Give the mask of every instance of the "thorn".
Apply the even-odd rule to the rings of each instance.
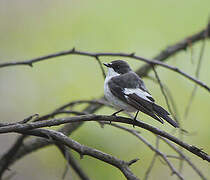
[[[75,52],[75,47],[73,47],[71,51],[74,52]]]
[[[129,166],[135,163],[140,159],[138,158],[134,158],[136,159],[131,160],[128,162],[127,163],[128,167]]]
[[[84,156],[81,152],[80,155],[80,159],[83,159]]]
[[[135,55],[135,52],[134,52],[129,55],[132,57]]]
[[[27,64],[31,67],[33,67],[33,66],[32,62],[31,62]]]
[[[40,115],[36,113],[36,114],[30,116],[19,122],[22,124],[22,123],[26,123],[32,119],[34,118],[38,118],[39,116]]]
[[[176,174],[173,170],[171,173],[171,176],[175,174]]]
[[[99,60],[98,56],[96,54],[95,56],[96,60]]]
[[[181,132],[188,134],[190,133],[186,130],[182,128],[181,129],[180,128]]]
[[[54,140],[49,134],[44,134],[47,136],[47,140],[51,142],[55,141]]]
[[[203,151],[203,148],[198,148],[192,145],[191,146],[192,150],[196,151],[197,153],[201,153],[206,155],[209,156],[206,152]]]
[[[136,130],[135,131],[136,133],[141,134],[141,132]]]
[[[101,128],[104,128],[105,126],[106,125],[102,122],[99,122]]]

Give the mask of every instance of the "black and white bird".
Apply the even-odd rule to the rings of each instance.
[[[170,124],[175,127],[179,127],[177,123],[169,117],[169,113],[163,108],[155,103],[155,101],[145,86],[144,82],[142,80],[130,67],[127,62],[121,60],[117,60],[110,63],[104,63],[104,65],[108,67],[108,72],[104,84],[104,90],[105,98],[115,107],[120,110],[112,114],[115,115],[121,111],[132,112],[137,112],[134,119],[135,121],[139,111],[140,111],[152,117],[162,123],[164,123],[162,119],[166,120]]]

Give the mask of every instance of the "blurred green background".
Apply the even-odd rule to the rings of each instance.
[[[163,49],[187,36],[199,31],[205,27],[210,11],[210,0],[192,0],[180,1],[166,0],[146,1],[138,0],[128,1],[112,0],[100,1],[95,0],[83,1],[79,0],[75,1],[37,0],[0,0],[0,62],[15,61],[23,60],[77,47],[77,49],[90,52],[134,52],[138,55],[151,59]],[[44,114],[63,104],[74,100],[99,98],[103,93],[103,78],[98,65],[94,58],[76,56],[65,56],[34,64],[34,68],[24,67],[11,67],[0,69],[0,122],[12,122],[20,120],[34,113]],[[210,97],[207,91],[199,87],[187,119],[182,118],[193,87],[193,83],[179,75],[164,68],[157,68],[158,72],[162,81],[168,85],[177,103],[183,125],[192,134],[183,139],[187,142],[202,148],[210,154],[210,143],[209,119]],[[153,152],[133,136],[120,130],[106,126],[103,130],[96,122],[88,122],[73,134],[72,138],[83,144],[93,147],[116,156],[127,161],[137,157],[141,159],[130,168],[139,178],[143,176],[152,158]],[[51,147],[43,149],[24,158],[13,166],[12,171],[18,172],[13,179],[49,179],[56,180],[61,178],[65,166],[65,162],[62,156],[56,148]],[[117,180],[125,179],[119,170],[92,158],[86,156],[80,161],[81,165],[93,180],[103,180],[112,179]],[[202,43],[198,43],[192,49],[184,50],[166,62],[177,67],[194,76]],[[170,177],[171,171],[158,160],[149,179],[178,179],[174,176]],[[200,79],[209,85],[210,43],[208,42],[205,48]],[[149,80],[145,79],[145,83],[157,102],[165,107],[165,102],[158,85]],[[210,167],[208,163],[186,152],[207,177],[210,176]],[[0,146],[2,154],[8,148],[14,140],[16,135],[0,135]],[[169,132],[173,129],[167,124],[162,125],[140,114],[144,121]],[[187,164],[184,168],[184,176],[188,179],[199,179]],[[154,144],[155,140],[152,134],[140,129],[142,136]],[[129,58],[129,63],[135,69],[144,64]],[[103,108],[97,114],[109,114],[114,111],[109,108]],[[77,179],[76,175],[70,170],[65,179]],[[161,149],[165,152],[172,153],[162,142]],[[108,62],[117,58],[103,57],[102,62]],[[177,160],[171,160],[177,165]],[[75,153],[76,159],[80,157]],[[152,71],[150,75],[154,77]]]

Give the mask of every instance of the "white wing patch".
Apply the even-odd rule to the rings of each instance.
[[[149,93],[138,88],[133,89],[131,88],[125,88],[124,91],[124,93],[128,95],[129,94],[134,94],[134,93],[140,97],[146,100],[146,101],[153,102],[147,97],[151,97],[152,99],[152,97]]]

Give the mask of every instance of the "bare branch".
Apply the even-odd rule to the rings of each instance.
[[[7,167],[8,167],[18,159],[29,153],[36,151],[37,149],[53,144],[50,142],[42,139],[36,138],[38,139],[34,139],[28,143],[26,144],[25,142],[24,146],[21,146],[23,140],[21,141],[17,140],[11,148],[6,153],[1,156],[0,161],[0,169],[3,171],[0,171],[0,176],[1,178]],[[58,114],[64,109],[68,107],[71,107],[77,104],[86,103],[90,103],[91,105],[84,109],[83,114],[94,112],[98,110],[103,105],[99,102],[99,103],[88,100],[88,101],[83,100],[81,101],[74,101],[70,103],[64,105],[58,108],[54,111],[53,112],[46,115],[42,116],[37,119],[34,120],[38,121],[40,121],[44,119],[47,119],[54,116]],[[59,130],[61,132],[67,135],[69,135],[75,130],[82,125],[83,122],[80,122],[72,124],[67,124]],[[19,137],[25,139],[27,136],[24,135],[23,137]],[[15,123],[5,123],[7,124],[5,125],[13,124]],[[5,124],[0,124],[0,126],[4,126]],[[8,153],[10,158],[6,158],[8,157]],[[8,152],[14,152],[15,153],[10,153]],[[23,121],[18,122],[19,123]],[[98,100],[100,101],[101,99]]]
[[[191,161],[184,153],[173,144],[168,141],[167,139],[160,137],[165,143],[166,143],[180,155],[182,159],[183,158],[193,169],[193,171],[194,169],[196,173],[200,176],[202,180],[207,180],[207,179],[202,173]]]
[[[206,39],[208,38],[209,31],[208,33],[209,29],[207,27],[205,34],[204,33],[205,37],[203,40],[203,42],[201,48],[199,57],[198,62],[198,64],[196,69],[195,76],[198,79],[199,78],[201,66],[204,52],[206,43]],[[197,88],[197,85],[195,84],[192,92],[187,106],[184,114],[184,117],[187,118],[189,111],[191,105],[195,96]],[[209,23],[210,25],[210,20]]]
[[[156,159],[157,155],[156,152],[153,156],[152,160],[145,174],[144,180],[148,180],[149,175],[151,171],[154,166]]]
[[[159,85],[162,93],[164,97],[166,104],[170,113],[173,117],[174,119],[177,123],[180,128],[180,125],[176,116],[175,116],[169,103],[169,101],[165,91],[162,83],[154,66],[152,67],[156,78]]]
[[[184,40],[177,43],[171,46],[170,46],[159,54],[154,59],[161,61],[163,61],[172,56],[180,51],[185,49],[189,46],[192,46],[194,42],[195,43],[199,41],[204,39],[205,37],[204,32],[205,34],[206,28],[198,33],[194,34],[194,35],[189,37]],[[43,139],[37,138],[33,138],[24,143],[24,146],[21,146],[16,155],[12,158],[12,162],[24,156],[25,155],[38,149],[46,146],[52,144],[52,142],[47,141]],[[58,130],[60,131],[67,135],[71,134],[71,133],[83,124],[83,122],[80,122],[76,123],[72,123],[64,125],[63,127]],[[141,77],[145,77],[151,69],[151,64],[147,64],[137,70],[137,72]],[[86,108],[84,112],[87,113],[93,113],[97,110],[103,106],[104,105],[92,103],[94,104],[91,104]],[[66,55],[68,54],[68,51],[64,51],[59,54],[53,54],[48,57],[51,58]],[[21,61],[20,64],[6,63],[4,63],[0,64],[0,67],[3,67],[17,65],[21,65]],[[191,146],[194,150],[201,153],[202,153],[206,154],[199,149],[193,146]],[[128,56],[132,58],[135,54],[133,53],[131,54],[127,54]],[[36,62],[43,60],[38,58],[33,60]],[[24,64],[27,65],[32,66],[33,63],[27,63],[29,64]],[[208,32],[208,38],[210,35],[209,30]],[[47,57],[40,57],[43,58],[49,59]],[[210,29],[210,25],[208,25],[208,29]],[[128,57],[126,55],[122,57]],[[75,50],[76,49],[72,49],[71,51]],[[97,57],[91,56],[95,58]],[[208,155],[205,156],[209,157]],[[112,54],[109,55],[112,56]],[[85,55],[88,56],[90,55]],[[116,56],[118,55],[113,55]]]
[[[151,65],[158,65],[164,67],[180,74],[190,80],[194,82],[200,86],[204,88],[210,92],[210,87],[209,87],[204,83],[197,79],[189,75],[183,71],[174,66],[168,65],[158,60],[151,60],[143,57],[132,55],[132,56],[128,53],[90,53],[81,51],[77,51],[74,48],[73,52],[72,50],[56,53],[51,55],[49,55],[38,58],[33,59],[20,62],[16,62],[0,64],[0,68],[3,67],[18,65],[30,65],[30,67],[32,63],[39,62],[39,61],[49,59],[49,57],[57,57],[63,55],[72,55],[72,54],[89,56],[93,57],[106,56],[112,56],[125,57],[134,59],[138,60],[143,61]]]
[[[16,123],[24,124],[22,123],[26,123],[34,118],[38,119],[37,118],[40,116],[37,114],[33,114],[35,115],[32,115]],[[15,123],[0,123],[0,127],[5,126],[11,125]]]
[[[165,59],[172,55],[176,54],[179,51],[187,48],[190,42],[191,44],[195,42],[199,41],[205,38],[206,36],[205,34],[207,30],[206,31],[206,27],[204,30],[174,45],[169,47],[159,55],[153,60],[148,59],[143,57],[137,56],[133,53],[92,53],[80,51],[78,51],[74,48],[70,50],[56,53],[40,57],[28,60],[23,61],[6,63],[2,63],[0,64],[0,68],[11,66],[22,65],[28,65],[32,68],[33,63],[46,60],[57,57],[67,55],[76,55],[87,56],[95,58],[99,63],[100,67],[101,66],[100,61],[98,61],[99,56],[104,56],[125,57],[138,60],[145,62],[149,64],[149,66],[153,65],[158,65],[166,68],[178,73],[192,81],[204,88],[210,92],[210,88],[206,84],[195,78],[182,71],[176,67],[171,66],[159,61]],[[148,66],[144,66],[143,69],[140,69],[136,72],[142,75],[139,71],[142,72],[140,71],[146,72],[150,70],[150,68],[148,68]],[[209,23],[207,29],[209,30],[210,26]],[[208,30],[208,36],[209,38],[210,34]],[[102,71],[104,75],[104,71],[102,70]]]
[[[7,170],[12,160],[11,157],[13,157],[17,152],[22,144],[23,141],[25,137],[25,135],[20,136],[18,137],[16,142],[14,144],[10,149],[10,150],[3,155],[1,159],[0,166],[0,180],[1,178],[1,177],[4,171]]]
[[[82,180],[90,180],[90,179],[80,166],[73,156],[65,146],[59,142],[60,143],[56,142],[55,143],[57,146],[59,150],[60,150],[67,162],[74,170]],[[65,175],[64,176],[65,178]]]
[[[103,77],[105,80],[106,76],[106,75],[102,64],[98,56],[95,57],[99,65],[102,72]]]
[[[40,57],[29,60],[22,61],[16,62],[17,61],[6,63],[2,63],[0,64],[0,68],[9,66],[24,65],[28,65],[32,67],[32,64],[41,61],[57,57],[62,56],[73,54],[75,54],[93,57],[95,58],[101,56],[118,56],[131,57],[135,57],[135,53],[126,54],[116,53],[94,53],[80,52],[75,50],[75,48],[73,48],[73,49],[52,54],[45,56]],[[186,39],[168,47],[168,48],[164,50],[158,55],[153,59],[161,60],[166,59],[173,55],[182,50],[185,50],[189,45],[189,43],[192,44],[201,40],[205,38],[206,37],[205,32],[206,34],[206,26],[205,29],[191,36],[186,38]],[[139,70],[142,71],[144,73],[148,73],[146,72],[150,70],[150,67],[148,66],[146,67],[145,65],[144,70],[145,71]],[[207,29],[210,29],[210,25],[209,23]],[[150,61],[149,64],[156,64],[155,62],[151,63]],[[208,32],[208,38],[210,35],[209,30]],[[145,62],[147,61],[146,59]]]
[[[159,155],[167,164],[171,170],[172,172],[172,174],[176,174],[178,178],[182,180],[184,179],[180,173],[176,170],[172,164],[168,159],[166,155],[159,150],[158,151],[158,147],[155,148],[155,147],[150,144],[152,143],[149,143],[146,139],[139,135],[139,133],[131,129],[115,124],[112,124],[112,126],[122,129],[132,134],[138,138],[139,139],[153,151],[155,152],[155,154]]]
[[[175,116],[177,120],[181,119],[178,117],[180,117],[177,107],[176,103],[174,99],[170,90],[167,85],[162,82],[161,81],[162,87],[163,89],[166,94],[167,98],[168,97],[170,104],[171,102],[171,106],[172,108],[170,109],[174,111],[170,112],[171,113],[174,118]],[[157,77],[156,79],[150,76],[148,76],[146,77],[156,83],[158,83]]]
[[[190,47],[195,43],[200,41],[206,38],[206,31],[208,31],[208,37],[210,37],[210,23],[208,23],[207,27],[206,27],[202,30],[200,32],[196,33],[193,35],[186,38],[185,39],[178,42],[174,44],[169,46],[153,58],[160,61],[163,61],[173,56],[183,50],[185,50],[189,47]],[[148,74],[151,69],[150,65],[148,64],[145,65],[137,70],[137,73],[140,75],[138,76],[144,77]]]
[[[26,131],[22,134],[31,135],[47,138],[48,139],[49,137],[56,141],[65,145],[79,153],[82,156],[87,155],[105,162],[119,169],[124,175],[127,179],[128,180],[139,180],[131,171],[129,167],[128,162],[121,160],[115,157],[98,150],[82,145],[76,141],[72,140],[74,139],[69,138],[63,134],[63,133],[52,130],[42,129],[33,129],[35,130]]]
[[[100,115],[88,114],[89,115],[85,115],[70,117],[54,119],[43,121],[33,122],[25,124],[19,124],[7,126],[0,127],[0,134],[5,133],[14,132],[18,132],[18,133],[36,128],[47,127],[55,126],[67,123],[81,122],[86,121],[106,121],[111,122],[109,121],[118,122],[134,125],[140,127],[149,131],[155,134],[159,135],[168,139],[179,145],[185,149],[196,155],[204,160],[206,160],[210,163],[210,156],[206,153],[204,152],[200,149],[192,145],[188,145],[187,143],[183,142],[175,137],[166,132],[140,121],[133,121],[133,119],[123,117],[107,116]]]

